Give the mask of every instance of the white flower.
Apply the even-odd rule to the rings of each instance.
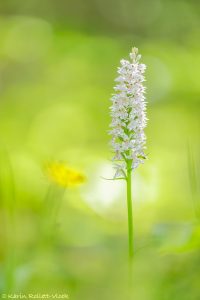
[[[119,176],[122,174],[126,174],[127,165],[131,163],[132,169],[138,168],[139,164],[143,163],[146,156],[144,152],[146,140],[144,129],[146,126],[146,113],[145,90],[143,83],[145,80],[144,74],[146,67],[146,65],[140,63],[141,55],[138,54],[138,49],[133,47],[130,57],[131,61],[125,60],[121,60],[121,65],[118,69],[119,76],[114,80],[118,83],[114,88],[116,93],[111,97],[112,105],[110,108],[110,113],[112,120],[110,125],[111,129],[109,133],[112,137],[111,145],[114,152],[113,160],[119,162],[114,166],[117,170],[115,177]]]

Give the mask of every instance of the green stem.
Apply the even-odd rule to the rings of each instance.
[[[127,200],[128,218],[128,228],[129,246],[129,258],[131,263],[133,258],[134,252],[134,247],[133,249],[134,244],[133,235],[133,224],[132,207],[132,186],[131,182],[132,172],[131,167],[129,161],[127,164],[127,180],[126,178],[127,186]]]

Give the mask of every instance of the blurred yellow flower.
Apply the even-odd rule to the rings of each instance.
[[[47,176],[50,180],[58,185],[66,188],[67,187],[72,187],[82,183],[86,180],[85,176],[80,172],[65,165],[65,164],[58,162],[51,162],[53,163],[48,163],[45,168],[45,172]]]

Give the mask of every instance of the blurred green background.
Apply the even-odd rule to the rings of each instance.
[[[200,143],[199,139],[200,123],[200,17],[200,6],[197,0],[122,0],[28,1],[7,0],[0,2],[0,242],[0,293],[68,293],[70,300],[111,299],[121,300],[128,299],[127,256],[127,227],[125,187],[123,182],[102,180],[101,176],[110,177],[113,173],[107,132],[110,120],[109,114],[110,98],[120,58],[127,58],[132,46],[138,47],[147,66],[146,78],[149,122],[146,130],[149,160],[133,174],[133,196],[135,239],[135,258],[134,262],[131,300],[200,300],[199,276],[200,250],[200,199],[199,193],[200,163]],[[52,185],[44,175],[43,166],[48,161],[61,161],[84,172],[87,177],[85,185],[64,191]],[[56,219],[52,226],[52,217],[58,204]]]

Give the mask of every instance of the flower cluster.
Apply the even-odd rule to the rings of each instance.
[[[137,168],[139,164],[143,162],[146,157],[144,152],[146,139],[144,129],[146,126],[146,105],[144,93],[145,93],[145,88],[142,83],[145,81],[144,74],[146,67],[145,65],[140,63],[141,55],[138,54],[138,48],[133,48],[130,57],[131,61],[125,60],[121,60],[121,65],[118,69],[119,76],[116,79],[117,84],[114,88],[116,92],[111,98],[112,104],[110,108],[111,112],[112,121],[110,125],[111,129],[109,132],[112,136],[111,144],[115,154],[113,160],[119,162],[115,164],[116,170],[115,177],[126,174],[127,164],[133,169]]]

